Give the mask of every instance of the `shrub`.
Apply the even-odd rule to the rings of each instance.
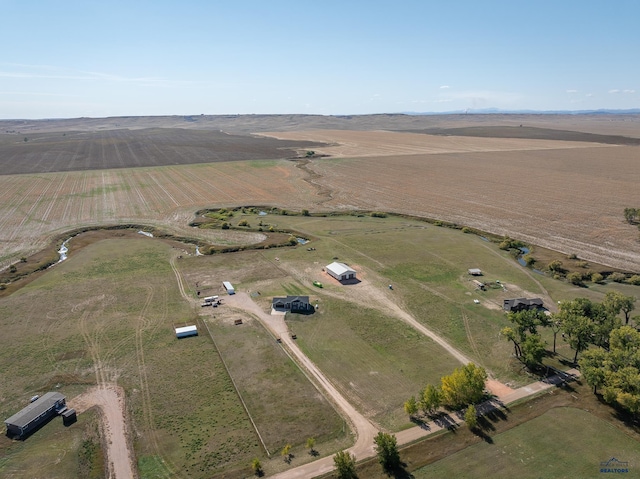
[[[433,225],[434,224],[436,226],[441,226],[443,225],[442,221],[434,221]]]
[[[552,272],[561,274],[566,272],[562,262],[558,260],[554,260],[547,265],[547,268]]]
[[[17,269],[15,265],[11,265],[9,269],[9,272],[12,273],[16,273]]]
[[[640,286],[640,275],[633,275],[626,281],[629,283],[638,286]]]
[[[595,283],[600,283],[602,282],[604,278],[603,275],[597,272],[593,272],[590,277],[591,281]]]
[[[607,279],[608,279],[615,282],[621,283],[625,282],[626,278],[626,275],[622,273],[618,272],[614,272],[609,275]]]
[[[372,212],[371,215],[371,217],[380,218],[386,218],[387,216],[387,214],[383,212]]]
[[[536,262],[537,261],[531,254],[527,254],[523,256],[526,266],[533,266]]]
[[[230,227],[228,223],[224,222],[221,227],[223,229],[229,229]]]
[[[461,231],[466,234],[471,233],[472,233],[472,230],[468,227],[463,227]]]
[[[310,216],[310,213],[308,209],[303,209],[302,211],[302,215],[305,216]]]
[[[567,255],[567,258],[571,260],[575,260],[578,259],[578,256],[574,253]]]
[[[239,222],[238,225],[241,226],[247,227],[250,226],[247,220],[243,220]]]
[[[578,286],[584,286],[582,275],[581,273],[577,272],[572,272],[567,275],[567,281],[572,284]]]

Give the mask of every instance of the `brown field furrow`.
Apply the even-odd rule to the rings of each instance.
[[[528,151],[535,150],[610,147],[611,145],[572,141],[505,138],[490,138],[459,136],[439,136],[423,134],[383,131],[317,130],[311,131],[266,132],[262,135],[284,140],[318,142],[326,143],[334,146],[312,147],[315,152],[339,158],[349,157],[390,156],[424,154],[463,153],[498,151]]]
[[[47,192],[51,186],[51,182],[41,178],[38,178],[38,180],[33,182],[33,186],[25,196],[28,201],[19,203],[18,210],[19,218],[14,218],[19,221],[19,222],[11,235],[8,236],[8,240],[12,241],[25,224],[30,220],[30,216],[36,206],[44,200]],[[28,208],[25,212],[20,206],[24,203]],[[44,182],[44,188],[39,187]],[[30,196],[33,191],[34,193],[33,197]]]
[[[342,160],[336,162],[317,160],[312,165],[322,176],[320,183],[333,190],[333,198],[327,205],[336,208],[351,208],[382,209],[436,218],[478,228],[490,232],[509,235],[568,253],[576,253],[587,259],[622,268],[640,269],[640,252],[637,229],[625,223],[622,216],[623,209],[630,204],[640,204],[640,190],[636,186],[640,180],[640,173],[637,168],[637,147],[618,147],[609,149],[550,150],[544,151],[423,155]],[[605,161],[602,154],[605,150],[608,154]]]

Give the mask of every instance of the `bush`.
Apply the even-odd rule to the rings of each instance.
[[[466,234],[472,233],[472,230],[468,227],[463,227],[461,231]]]
[[[574,253],[567,255],[567,258],[571,260],[575,260],[578,259],[578,256]]]
[[[615,282],[621,283],[625,282],[626,278],[626,275],[622,273],[618,272],[614,272],[609,275],[607,279],[608,279]]]
[[[249,227],[250,226],[247,220],[243,220],[238,223],[239,226]]]
[[[566,269],[563,267],[563,263],[562,262],[558,260],[554,260],[547,265],[548,270],[552,272],[561,274],[566,273]]]
[[[387,216],[387,214],[383,212],[372,212],[371,215],[371,217],[380,218],[386,218]]]
[[[523,256],[526,266],[533,266],[536,262],[537,261],[531,254],[527,254]]]
[[[223,229],[229,229],[230,227],[228,223],[224,222],[221,227]]]
[[[578,286],[584,286],[582,274],[578,272],[572,272],[567,275],[567,281],[572,284]]]
[[[17,269],[15,265],[11,265],[9,269],[9,272],[12,273],[16,273]]]
[[[602,282],[604,278],[603,275],[597,272],[595,272],[591,274],[590,278],[593,283],[600,283]]]
[[[630,284],[637,285],[635,286],[640,286],[640,275],[633,275],[626,281]]]

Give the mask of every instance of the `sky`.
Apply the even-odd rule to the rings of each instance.
[[[505,110],[571,110],[640,108],[640,0],[529,0],[439,0],[226,0],[79,0],[0,0],[0,119],[20,119],[203,114],[356,114],[413,112],[440,112],[494,108]]]

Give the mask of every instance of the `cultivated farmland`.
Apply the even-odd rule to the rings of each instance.
[[[57,388],[72,397],[95,385],[124,389],[129,433],[140,477],[247,477],[251,458],[260,457],[269,475],[290,467],[277,450],[292,442],[294,466],[314,459],[303,446],[306,438],[317,436],[319,454],[328,456],[353,440],[341,397],[363,414],[367,434],[374,430],[400,431],[411,426],[401,402],[469,358],[485,367],[494,378],[515,387],[530,382],[511,355],[512,346],[497,334],[508,322],[500,310],[504,298],[539,295],[552,312],[558,299],[586,296],[597,300],[619,285],[604,284],[582,289],[532,273],[486,238],[384,211],[444,221],[514,238],[621,269],[640,271],[638,229],[623,220],[623,208],[640,206],[636,117],[619,117],[608,123],[598,117],[543,119],[535,117],[414,117],[403,115],[377,115],[366,117],[256,117],[188,117],[0,123],[0,162],[6,165],[0,178],[0,266],[31,261],[28,255],[77,227],[132,224],[147,225],[175,235],[238,249],[263,241],[268,228],[287,238],[288,231],[311,240],[310,246],[282,247],[200,257],[189,247],[136,234],[90,235],[76,240],[90,245],[71,253],[70,259],[37,277],[32,283],[1,300],[0,411],[7,415],[34,393]],[[276,342],[268,314],[271,296],[310,295],[317,312],[278,319],[285,342]],[[189,227],[199,209],[259,205],[234,212],[230,230]],[[25,467],[32,442],[14,443],[0,442],[0,475]],[[232,281],[240,294],[219,309],[198,307],[198,295],[219,294],[222,280]],[[335,259],[356,268],[360,283],[341,286],[321,269]],[[100,452],[90,461],[61,460],[56,475],[99,467]],[[465,271],[479,266],[498,289],[477,290]],[[173,325],[197,323],[200,336],[176,341]],[[545,364],[560,368],[571,352],[564,342]],[[45,445],[60,428],[37,432]],[[371,444],[355,444],[361,458],[370,452]],[[78,458],[79,446],[66,445],[65,453]],[[297,368],[289,353],[304,351]],[[327,383],[338,393],[328,394]]]

